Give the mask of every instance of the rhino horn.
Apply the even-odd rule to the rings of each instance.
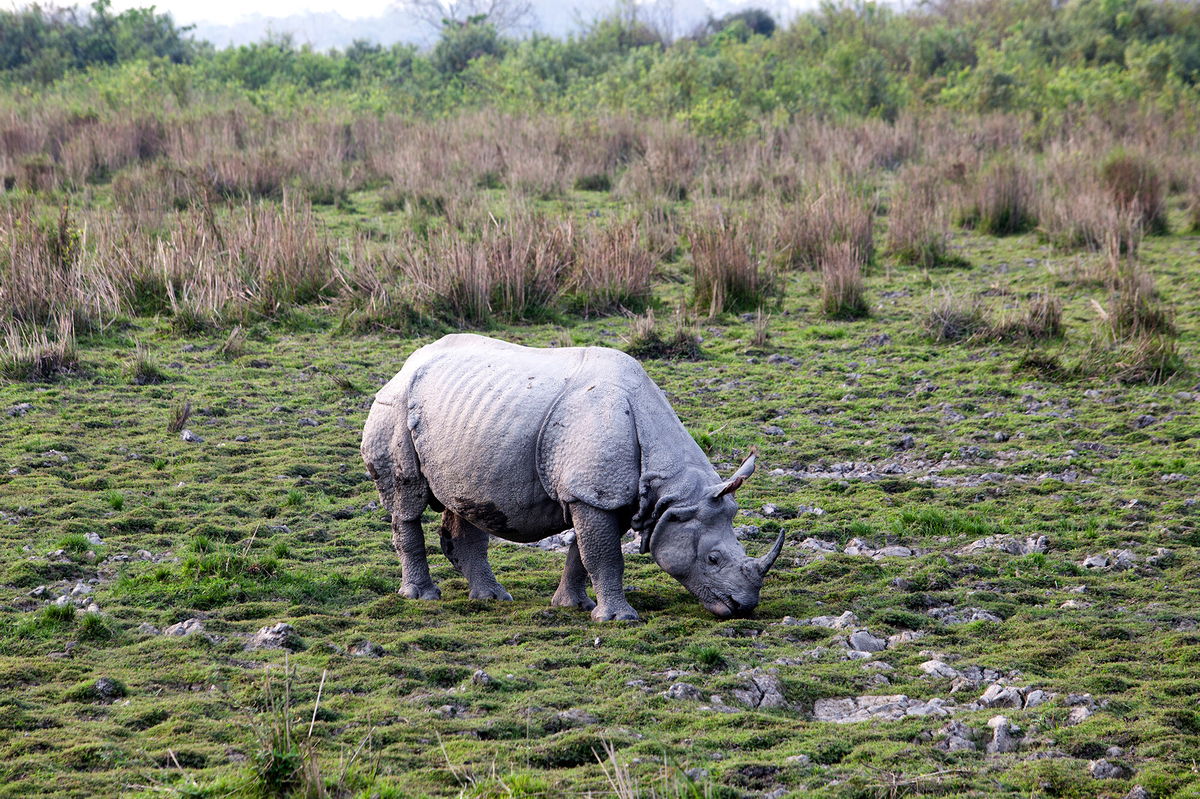
[[[781,551],[784,540],[784,532],[781,531],[771,549],[767,554],[759,558],[752,560],[753,567],[759,573],[760,577],[764,577],[779,555]]]
[[[730,480],[720,485],[713,493],[712,498],[716,499],[727,494],[735,492],[753,473],[755,469],[756,453],[753,449],[751,453],[735,473]]]

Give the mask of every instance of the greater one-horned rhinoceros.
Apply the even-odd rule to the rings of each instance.
[[[601,348],[532,349],[470,334],[450,335],[410,355],[400,372],[376,396],[364,429],[362,455],[392,518],[393,542],[403,565],[402,596],[434,600],[441,595],[430,575],[420,517],[426,506],[445,511],[441,533],[442,550],[468,581],[471,598],[512,599],[494,576],[487,559],[488,533],[513,541],[533,542],[574,526],[576,533],[553,604],[591,609],[594,620],[637,619],[624,594],[621,536],[631,527],[642,534],[642,549],[721,618],[748,613],[757,605],[764,576],[780,552],[783,536],[761,559],[748,558],[730,526],[737,507],[731,495],[754,470],[752,454],[729,481],[722,481],[655,385],[635,360],[616,350]],[[598,601],[589,600],[584,586],[589,575]]]

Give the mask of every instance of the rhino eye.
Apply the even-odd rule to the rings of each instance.
[[[720,556],[718,552],[713,552],[708,555],[708,563],[715,565],[719,564],[720,560]]]

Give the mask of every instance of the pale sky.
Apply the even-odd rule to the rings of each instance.
[[[201,21],[207,21],[228,24],[248,16],[279,17],[310,12],[325,12],[334,11],[348,19],[380,16],[394,3],[390,0],[300,0],[213,0],[201,3],[183,0],[114,0],[113,7],[117,10],[142,7],[153,4],[158,11],[170,13],[177,24],[188,24]]]

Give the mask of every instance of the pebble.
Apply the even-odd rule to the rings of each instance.
[[[204,439],[189,429],[184,429],[181,433],[181,438],[184,442],[191,443],[203,443]]]

